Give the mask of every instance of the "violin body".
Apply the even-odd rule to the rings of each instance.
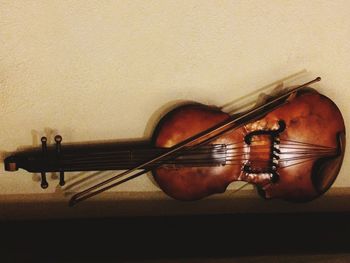
[[[214,145],[226,145],[226,151],[225,162],[215,166],[199,166],[195,167],[163,165],[153,170],[154,177],[161,189],[171,197],[181,200],[196,200],[217,193],[223,193],[229,184],[235,181],[244,181],[256,185],[261,195],[266,199],[277,198],[299,202],[311,200],[327,191],[334,181],[340,169],[344,153],[345,143],[345,128],[342,116],[336,105],[328,98],[311,89],[304,89],[296,93],[290,101],[259,119],[228,132],[211,142]],[[230,117],[227,113],[222,112],[219,108],[198,104],[180,106],[165,115],[156,128],[153,138],[156,147],[165,148],[170,147]]]

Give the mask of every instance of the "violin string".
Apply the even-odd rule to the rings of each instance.
[[[309,143],[301,142],[289,139],[283,139],[279,140],[282,142],[284,141],[289,143],[292,144],[306,145],[319,147],[326,148],[332,148],[332,147],[320,145]]]
[[[258,161],[266,162],[270,162],[269,158],[264,159],[262,158],[253,158],[255,159],[247,158],[228,158],[223,157],[219,158],[205,158],[207,159],[199,158],[194,158],[182,160],[170,160],[165,162],[165,164],[180,164],[197,162],[208,163],[218,163],[226,161],[226,162],[235,161],[241,161],[260,162]],[[125,161],[123,162],[110,162],[88,163],[75,163],[75,165],[124,165],[132,164],[135,162]],[[295,157],[280,159],[279,162],[284,162],[297,160],[308,159],[323,157],[319,155],[314,155],[312,156],[305,156]],[[326,156],[328,155],[324,155],[322,156]],[[142,159],[139,160],[142,161]]]
[[[81,161],[93,161],[101,159],[106,160],[113,159],[118,157],[119,160],[126,159],[135,159],[140,156],[143,157],[142,155],[133,154],[133,158],[130,158],[130,154],[122,153],[112,154],[100,156],[74,157],[67,158],[68,161],[76,162]],[[235,156],[239,156],[247,154],[246,152],[238,153],[229,149],[230,150],[221,149],[222,150],[210,151],[192,151],[186,152],[181,155],[183,157],[194,155],[206,155],[210,154],[212,155],[225,154],[231,157]],[[306,151],[303,149],[301,150],[297,149],[296,151],[292,151],[284,152],[282,151],[278,154],[283,155],[303,154],[305,155],[318,153],[317,154],[323,153],[327,154],[329,153],[333,153],[336,149],[328,150],[317,150],[317,151],[313,149]],[[263,147],[253,146],[249,148],[254,150],[253,154],[262,153],[270,153],[271,151],[270,147]],[[259,150],[255,150],[254,148],[259,148]],[[63,158],[65,160],[67,159]]]
[[[271,150],[269,144],[261,145],[257,145],[238,147],[232,147],[233,144],[226,144],[229,146],[224,148],[219,145],[212,145],[196,149],[196,151],[188,151],[182,154],[183,157],[196,153],[196,155],[203,154],[215,154],[215,156],[224,153],[223,148],[226,152],[226,160],[233,160],[232,157],[238,157],[246,155],[246,153],[232,154],[227,154],[235,148],[240,148],[244,149],[249,147],[251,151],[254,147],[254,153],[269,153]],[[320,153],[327,154],[335,153],[332,147],[324,147],[320,149],[315,150],[315,147],[309,147],[308,151],[304,150],[308,148],[302,147],[303,148],[293,147],[287,147],[281,146],[280,149],[301,149],[305,151],[298,151],[281,152],[280,154],[294,155],[298,154],[302,154],[305,156],[302,158],[309,157],[313,157],[317,152],[316,156],[320,156]],[[109,153],[109,159],[104,155],[100,156],[104,163],[103,164],[110,162],[115,165],[125,165],[130,164],[130,161],[125,162],[123,158],[129,159],[130,151],[114,152],[113,151]],[[70,164],[78,164],[88,163],[92,165],[101,164],[101,162],[95,162],[98,157],[89,155],[91,156],[87,157],[69,158]],[[213,162],[218,162],[220,157],[215,157]],[[208,159],[201,159],[205,163],[209,163]],[[264,149],[263,151],[256,151],[255,148]],[[67,159],[66,161],[63,161],[64,164],[68,165]],[[139,160],[134,157],[132,160],[133,161]],[[172,162],[179,162],[179,158]],[[185,160],[188,162],[192,161],[192,159]],[[211,149],[215,149],[219,149],[212,152]],[[140,161],[144,160],[144,158],[139,158]],[[296,142],[299,144],[306,144],[304,143]],[[159,153],[159,149],[156,149],[157,153]],[[118,160],[119,161],[113,159],[119,157]],[[237,142],[234,144],[241,143],[243,142]],[[243,160],[241,157],[239,160]],[[181,163],[184,163],[183,159]],[[110,158],[113,158],[111,161]],[[124,154],[127,152],[128,154]],[[295,141],[292,142],[295,143]]]
[[[86,158],[90,157],[93,158],[96,156],[102,155],[102,159],[106,157],[106,153],[109,157],[113,155],[124,157],[129,155],[127,154],[146,154],[144,153],[151,154],[158,154],[167,149],[165,148],[154,148],[152,149],[137,149],[135,152],[131,150],[125,149],[121,150],[107,151],[91,153],[87,153],[84,157],[76,157],[74,153],[70,154],[70,153],[65,154],[66,157],[77,159],[80,158]],[[237,147],[233,147],[232,145],[243,144],[245,141],[240,141],[224,145],[227,146],[223,148],[221,144],[217,145],[212,145],[204,147],[202,146],[194,150],[185,150],[182,155],[195,153],[199,153],[205,151],[211,150],[215,147],[221,149],[231,150],[259,148],[270,147],[270,145],[245,145]],[[320,151],[330,149],[334,149],[334,148],[326,146],[317,145],[308,143],[303,143],[291,140],[280,140],[283,141],[290,141],[293,143],[287,144],[281,144],[279,148],[282,149],[299,150],[303,150],[307,149],[309,151]],[[291,147],[288,145],[299,145],[296,147]],[[311,148],[310,145],[316,146]]]
[[[280,160],[281,164],[279,165],[279,169],[283,169],[289,167],[301,164],[312,160],[321,156],[317,155],[315,156],[310,156],[302,158],[300,157],[288,158],[282,159]],[[184,167],[188,166],[191,167],[201,167],[210,165],[211,167],[214,163],[209,163],[208,160],[199,159],[197,162],[193,162],[193,160],[189,160],[188,159],[186,163],[179,164]],[[244,165],[244,161],[249,161],[247,158],[245,159],[233,159],[226,161],[225,165],[234,166],[240,166]],[[264,163],[264,164],[268,165],[270,160],[262,160],[254,159],[254,160],[249,160],[257,165]],[[172,163],[170,167],[173,167],[177,169],[178,164],[176,161]],[[108,167],[103,166],[104,169],[108,168],[108,170],[113,170],[115,167],[112,166]],[[292,164],[284,165],[282,165],[286,162],[290,162],[291,161],[300,161],[298,162],[293,162]],[[215,164],[213,165],[217,166],[219,165]],[[169,164],[168,167],[169,169]]]
[[[215,164],[225,163],[225,161],[249,161],[253,162],[262,161],[270,161],[270,158],[263,159],[261,158],[253,158],[238,156],[231,156],[223,155],[221,156],[217,156],[209,158],[208,157],[204,158],[198,158],[176,159],[165,160],[165,164],[177,164],[181,165],[183,164],[198,163],[200,162],[204,164],[210,164],[217,163]],[[64,161],[60,164],[65,167],[70,166],[75,166],[73,167],[82,166],[87,166],[85,167],[94,166],[127,166],[135,163],[135,162],[140,162],[144,160],[144,158],[133,160],[101,160],[98,162],[85,161],[73,162],[66,162]],[[322,154],[309,154],[307,155],[303,154],[299,156],[294,156],[290,157],[282,158],[278,161],[281,162],[299,160],[313,158],[319,158],[323,156],[327,156],[331,153],[326,153]]]
[[[297,165],[308,162],[314,160],[312,159],[308,159],[295,163],[283,166],[284,165],[279,166],[279,169],[283,169],[289,167]]]
[[[237,161],[242,165],[242,162],[247,161],[258,163],[265,163],[270,162],[270,159],[261,159],[257,158],[253,159],[249,158],[225,158],[224,156],[220,158],[205,158],[207,159],[199,158],[193,158],[182,160],[170,160],[164,163],[166,164],[179,165],[185,165],[185,164],[189,165],[193,164],[193,165],[197,164],[208,165],[218,164],[218,162],[226,162],[226,164],[232,164],[232,162]],[[76,163],[73,168],[82,165],[87,168],[90,166],[105,167],[113,167],[113,165],[122,165],[126,166],[134,164],[131,161],[127,162],[111,162],[89,163]],[[325,154],[321,155],[315,155],[305,156],[305,155],[298,157],[297,155],[296,157],[284,158],[279,160],[281,163],[306,159],[312,159],[319,158],[322,156],[328,156]],[[156,165],[160,165],[157,162]]]
[[[152,150],[138,151],[124,150],[116,152],[113,151],[105,153],[100,152],[88,154],[84,156],[74,156],[74,154],[67,154],[63,155],[68,159],[75,159],[73,160],[83,159],[85,160],[97,158],[115,157],[124,158],[129,158],[129,154],[135,155],[140,154],[145,155],[145,153],[150,154],[158,154],[163,149],[150,149]],[[215,153],[224,151],[228,152],[239,149],[246,149],[255,150],[254,152],[265,152],[263,151],[255,151],[259,149],[267,151],[270,151],[270,145],[251,145],[253,146],[233,147],[221,147],[215,150],[215,146],[208,150],[199,148],[195,150],[191,150],[185,151],[181,154],[182,156],[194,154],[198,154]],[[301,147],[302,148],[296,147],[290,147],[280,146],[279,149],[301,150],[300,151],[296,151],[282,152],[281,154],[305,153],[312,152],[329,152],[329,149],[334,150],[335,148],[328,147],[328,149],[309,148]],[[211,149],[214,148],[214,150]]]
[[[253,151],[254,154],[271,153],[271,144],[266,143],[255,145],[245,145],[244,146],[244,141],[237,141],[223,146],[223,144],[215,144],[202,146],[193,150],[184,150],[180,158],[166,160],[165,164],[168,165],[216,165],[225,161],[227,165],[242,165],[242,162],[246,161],[257,162],[269,162],[269,159],[260,159],[244,158],[242,157],[248,154],[244,152],[238,153],[234,150],[240,150],[238,149]],[[91,153],[83,157],[70,154],[66,156],[68,159],[61,161],[64,166],[74,165],[74,169],[83,165],[87,168],[94,166],[105,168],[119,166],[123,166],[127,167],[135,163],[144,161],[144,154],[158,154],[165,150],[161,148],[154,148],[152,149],[137,149],[136,153],[128,149]],[[287,142],[279,145],[280,150],[286,149],[295,151],[281,152],[278,154],[283,155],[302,155],[301,157],[297,156],[281,159],[280,162],[302,160],[307,159],[307,160],[335,153],[335,151],[333,147],[319,145],[291,140],[282,139],[281,142]],[[211,158],[187,158],[194,154],[198,157],[200,155],[207,156],[208,154],[213,155]],[[243,144],[242,146],[236,146],[240,144]],[[235,160],[239,162],[234,164]],[[221,153],[222,157],[219,156]]]
[[[308,143],[304,143],[291,140],[281,140],[281,142],[286,141],[289,141],[293,143],[283,144],[281,143],[280,148],[291,149],[299,149],[320,150],[333,149],[332,147],[312,144]],[[109,154],[117,154],[124,155],[128,154],[131,150],[125,149],[121,149],[117,150],[102,151],[91,153],[86,153],[85,156],[91,156]],[[244,144],[244,141],[240,141],[236,142],[233,142],[229,144],[225,144],[225,149],[244,149],[253,147],[257,148],[259,147],[263,147],[266,145],[256,145],[252,146],[252,145],[233,146],[231,145]],[[151,149],[142,149],[132,150],[140,153],[158,154],[162,152],[162,151],[166,151],[167,148],[155,148]],[[210,150],[214,147],[222,148],[223,144],[211,145],[202,146],[194,150],[186,150],[181,154],[185,154],[187,152],[191,153],[193,151],[199,152],[203,150],[209,149]],[[70,157],[74,157],[75,153],[66,153],[65,156]],[[294,145],[294,147],[289,147]]]
[[[164,167],[177,169],[181,167],[190,167],[188,168],[195,167],[202,167],[200,168],[207,167],[220,166],[222,165],[218,165],[205,162],[206,163],[200,162],[195,162],[191,161],[191,162],[180,164],[176,163],[170,164],[166,164],[166,163],[159,166],[159,164],[156,164],[157,167]],[[300,164],[306,162],[310,161],[316,158],[315,156],[314,158],[310,158],[303,160],[299,162],[295,162],[291,164],[287,165],[280,165],[279,168],[280,169]],[[96,167],[94,166],[95,169],[102,170],[120,170],[115,167],[116,166],[110,165],[112,166],[106,166]],[[239,162],[228,162],[224,165],[226,166],[241,166],[245,164],[241,161]],[[265,161],[257,162],[258,161],[254,162],[260,165],[265,164],[267,167],[269,163],[270,162],[265,160]],[[70,171],[74,171],[74,167],[71,168],[66,171],[72,170]],[[87,168],[84,166],[80,168],[82,169],[80,170],[85,170],[82,168]],[[92,169],[86,169],[89,171]],[[127,167],[124,168],[127,169]]]

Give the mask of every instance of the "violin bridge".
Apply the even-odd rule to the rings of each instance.
[[[245,142],[248,147],[248,160],[244,165],[242,171],[242,175],[240,179],[249,182],[257,184],[276,183],[279,178],[278,171],[277,173],[280,156],[279,158],[280,151],[279,146],[280,140],[278,135],[285,130],[286,126],[285,122],[282,120],[278,120],[278,128],[274,130],[259,130],[253,131],[247,134],[244,139]]]

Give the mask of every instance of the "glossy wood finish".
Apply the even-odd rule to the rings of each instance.
[[[315,158],[300,164],[287,167],[279,170],[280,180],[275,184],[269,184],[262,187],[265,194],[266,198],[282,198],[295,201],[305,201],[313,199],[326,191],[335,179],[340,168],[339,157],[342,161],[345,149],[345,144],[341,147],[339,144],[339,138],[344,136],[343,143],[345,136],[345,128],[342,116],[336,105],[328,98],[314,91],[302,93],[288,104],[267,115],[264,119],[268,122],[272,122],[278,119],[283,119],[287,125],[286,131],[281,134],[281,139],[290,140],[333,148],[334,152],[324,156],[322,153],[314,153]],[[320,161],[330,163],[327,165],[332,165],[332,160],[336,163],[338,168],[336,173],[329,171],[330,178],[326,179],[330,182],[323,185],[321,181],[325,179],[322,170],[314,170]],[[297,155],[293,152],[290,156]],[[321,184],[321,188],[316,186]],[[284,151],[288,152],[289,148]]]
[[[214,193],[224,192],[229,184],[236,179],[240,173],[241,166],[230,166],[207,167],[170,167],[162,166],[156,169],[153,174],[155,179],[164,192],[176,199],[185,200],[194,200],[199,199]],[[154,139],[156,147],[170,147],[184,140],[229,118],[229,115],[216,108],[198,104],[182,106],[168,113],[161,121],[156,129]],[[230,132],[212,142],[214,144],[229,144],[238,140],[242,140],[243,129],[242,128]],[[243,153],[242,149],[238,149],[238,154]]]
[[[264,198],[280,198],[292,201],[305,201],[310,200],[324,193],[331,185],[335,179],[341,166],[345,143],[345,128],[342,116],[336,105],[328,98],[310,89],[305,89],[290,97],[287,103],[260,119],[229,132],[212,142],[221,144],[234,145],[241,143],[242,147],[235,147],[229,151],[236,157],[234,164],[214,167],[172,167],[162,166],[154,170],[155,179],[164,192],[176,199],[185,200],[196,200],[212,194],[224,192],[229,184],[234,181],[245,181],[256,184]],[[226,119],[228,115],[216,108],[198,104],[182,106],[170,112],[162,119],[157,128],[154,137],[155,147],[170,147]],[[280,119],[285,122],[286,128],[279,136],[280,158],[277,171],[279,175],[277,182],[272,183],[266,166],[271,156],[271,137],[264,135],[255,135],[251,147],[243,144],[245,136],[251,132],[258,130],[277,130]],[[255,173],[244,171],[244,165],[248,163],[254,165]],[[262,164],[261,172],[257,172],[259,164]],[[264,151],[258,151],[259,147],[263,147]]]

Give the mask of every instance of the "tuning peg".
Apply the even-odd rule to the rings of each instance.
[[[46,137],[42,137],[41,139],[42,147],[42,157],[44,161],[47,157],[47,139]],[[46,178],[46,174],[45,171],[42,171],[41,174],[41,186],[44,190],[45,189],[48,187],[48,183]]]
[[[62,136],[58,135],[56,135],[54,139],[56,143],[56,151],[57,159],[60,160],[61,156],[61,148]],[[64,175],[64,171],[60,171],[59,180],[59,184],[60,186],[64,186],[65,184]]]
[[[54,138],[54,139],[56,143],[56,153],[59,154],[60,154],[61,150],[61,146],[62,136],[58,135],[57,134]]]
[[[46,189],[48,187],[48,183],[46,178],[46,174],[45,172],[41,172],[41,188]]]

